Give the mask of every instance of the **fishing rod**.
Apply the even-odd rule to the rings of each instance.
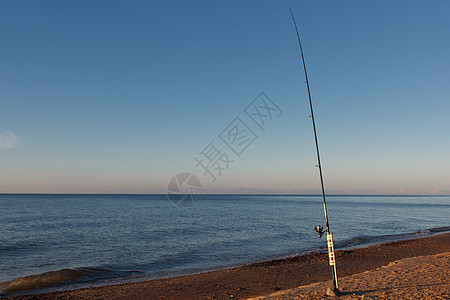
[[[339,289],[337,272],[335,260],[335,255],[333,237],[329,226],[324,185],[322,169],[317,135],[312,102],[308,78],[306,66],[300,37],[298,29],[292,10],[289,8],[295,28],[299,46],[303,67],[307,89],[308,96],[313,129],[314,135],[317,158],[318,162],[318,166],[320,177],[321,188],[323,200],[324,213],[325,217],[326,225],[326,230],[325,232],[321,226],[317,226],[313,229],[319,234],[319,238],[326,232],[327,236],[327,240],[329,260],[329,264],[332,268],[333,284],[334,291],[338,291]]]

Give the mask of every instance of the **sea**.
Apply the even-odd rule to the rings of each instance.
[[[166,195],[134,195],[0,194],[0,295],[5,296],[46,292],[117,283],[147,280],[214,270],[267,260],[289,257],[301,254],[326,251],[326,237],[319,238],[313,228],[318,225],[325,227],[322,195],[202,195],[189,205],[178,205]],[[386,242],[420,237],[450,231],[450,196],[340,196],[327,196],[328,218],[336,249],[359,247]]]

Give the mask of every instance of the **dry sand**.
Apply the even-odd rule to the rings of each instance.
[[[326,252],[251,264],[240,267],[197,274],[149,281],[88,288],[69,291],[14,297],[18,299],[190,299],[245,299],[253,297],[272,295],[266,299],[323,299],[325,287],[330,285],[331,273]],[[448,263],[450,248],[450,232],[423,238],[393,242],[352,250],[337,250],[336,259],[341,288],[343,292],[339,299],[417,299],[450,299],[448,295],[449,283]]]
[[[409,258],[393,262],[386,266],[369,271],[344,277],[338,281],[341,287],[338,299],[450,299],[450,270],[449,266],[450,258],[450,252],[447,253]],[[282,291],[263,297],[248,298],[250,300],[303,299],[318,299],[337,298],[326,295],[327,288],[332,286],[332,281],[328,282],[322,282],[287,290]]]

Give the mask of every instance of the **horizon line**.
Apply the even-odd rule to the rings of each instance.
[[[168,195],[168,193],[69,193],[37,192],[0,192],[0,195]],[[253,195],[257,196],[258,195],[264,196],[268,195],[279,196],[323,196],[321,193],[314,194],[308,193],[309,194],[293,193],[198,193],[201,195]],[[325,196],[445,196],[450,197],[450,194],[326,194]]]

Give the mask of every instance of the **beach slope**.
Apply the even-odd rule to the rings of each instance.
[[[440,254],[408,258],[392,262],[389,265],[365,272],[344,277],[340,279],[341,289],[338,295],[340,299],[450,299],[450,270],[449,266],[450,258],[450,252]],[[287,290],[282,291],[266,296],[250,298],[247,300],[310,299],[325,299],[334,297],[327,297],[327,288],[332,286],[332,281],[327,282],[322,282]]]

